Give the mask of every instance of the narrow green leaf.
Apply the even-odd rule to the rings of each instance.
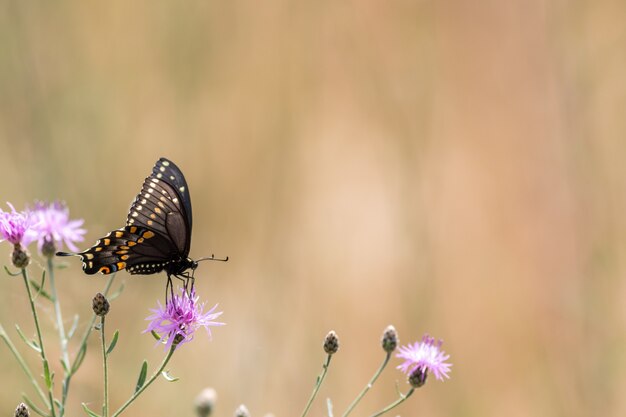
[[[52,386],[52,376],[49,368],[48,361],[44,359],[43,361],[44,375],[44,379],[47,389],[50,390]]]
[[[153,330],[152,329],[151,333],[154,338],[158,341],[161,341],[161,337]]]
[[[86,354],[87,348],[87,344],[83,344],[80,349],[77,355],[74,363],[72,367],[71,374],[72,374],[76,373],[80,366],[81,366]]]
[[[51,417],[33,403],[23,392],[22,394],[22,398],[24,402],[30,409],[32,411],[43,417]]]
[[[41,353],[41,350],[39,346],[33,341],[29,341],[25,336],[21,330],[21,328],[16,324],[15,326],[19,336],[27,345],[36,351],[36,352]]]
[[[178,377],[174,377],[169,374],[169,371],[166,370],[161,372],[162,375],[167,381],[172,382],[178,381],[179,379]]]
[[[35,298],[40,295],[46,299],[53,302],[54,300],[52,296],[44,290],[42,285],[31,279],[29,281],[31,285],[35,290],[36,293],[34,298]]]
[[[88,406],[84,403],[81,404],[84,411],[91,417],[100,417],[100,416],[88,408]]]
[[[69,369],[68,365],[62,357],[60,360],[60,362],[61,364],[65,374],[67,375],[69,373]]]
[[[14,273],[13,273],[8,269],[6,265],[5,264],[4,268],[8,275],[12,276],[13,277],[21,275],[21,271]]]
[[[71,327],[67,335],[67,339],[68,341],[72,338],[75,333],[76,329],[77,330],[79,320],[79,316],[80,315],[76,314],[74,315],[74,319]]]
[[[119,334],[119,330],[116,330],[114,334],[113,338],[106,352],[107,356],[108,355],[112,352],[116,345],[118,340]]]
[[[139,391],[139,389],[141,389],[145,382],[147,374],[147,361],[144,360],[141,369],[138,380],[136,385],[135,392]]]
[[[107,297],[110,302],[120,296],[124,289],[126,284],[122,283],[121,284],[117,291],[108,296]]]

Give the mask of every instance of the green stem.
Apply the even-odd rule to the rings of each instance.
[[[307,414],[319,390],[328,370],[329,365],[333,354],[329,354],[325,363],[323,366],[323,370],[316,380],[316,384],[311,395],[307,404],[306,405],[301,417],[305,417]]]
[[[31,309],[33,316],[34,320],[39,344],[40,352],[41,357],[44,368],[48,370],[49,374],[49,368],[45,353],[38,317],[32,296],[28,276],[25,268],[22,269],[22,274],[27,291]],[[55,409],[55,405],[53,397],[52,386],[52,381],[46,381],[46,385],[48,389],[48,393],[49,407],[51,412],[51,416],[54,417],[56,416]]]
[[[390,404],[388,406],[376,413],[369,417],[376,417],[381,415],[389,411],[397,406],[403,402],[412,395],[415,390],[415,388],[411,388],[406,394],[400,394],[400,396],[397,400]]]
[[[391,356],[391,352],[388,352],[382,364],[366,386],[356,398],[350,405],[342,417],[347,417],[351,412],[373,385],[386,366],[389,361]]]
[[[10,339],[4,328],[0,324],[0,336],[3,340],[16,359],[18,363],[30,381],[40,397],[42,401],[47,402],[46,396],[34,377],[27,364],[22,357]]]
[[[95,313],[92,316],[89,324],[85,330],[81,340],[74,360],[69,368],[70,371],[65,377],[63,385],[62,404],[65,405],[69,389],[72,376],[76,372],[78,368],[74,369],[74,367],[82,349],[83,349],[86,344],[87,340],[93,329],[95,321],[97,317]],[[116,274],[111,274],[102,293],[106,296],[110,290],[112,284]]]
[[[64,367],[67,373],[71,372],[69,355],[68,350],[68,342],[65,331],[64,326],[60,303],[57,293],[55,282],[55,275],[52,257],[49,257],[47,261],[48,276],[50,281],[50,286],[54,307],[61,348],[62,359],[66,366]],[[64,416],[65,405],[67,397],[67,390],[63,389],[61,405],[59,409],[59,415]]]
[[[100,330],[101,334],[101,342],[103,358],[104,387],[103,417],[108,417],[108,375],[107,358],[107,354],[105,344],[105,316],[101,316],[101,326]]]
[[[156,379],[162,372],[172,356],[175,350],[177,345],[173,344],[169,351],[167,355],[164,359],[159,368],[142,387],[135,391],[134,394],[110,417],[116,417],[122,413],[147,387],[153,383]]]

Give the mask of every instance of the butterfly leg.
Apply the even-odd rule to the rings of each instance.
[[[165,294],[166,305],[167,305],[169,297],[168,296],[168,290],[171,297],[172,300],[174,297],[173,289],[173,285],[170,274],[167,274],[167,280]]]
[[[177,277],[184,281],[184,290],[190,297],[194,288],[195,278],[194,280],[193,271],[191,275],[190,276],[189,272],[186,272],[181,274]]]

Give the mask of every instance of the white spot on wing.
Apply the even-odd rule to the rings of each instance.
[[[170,164],[169,161],[162,161],[162,165],[167,166],[171,165]]]
[[[183,186],[182,186],[179,188],[180,192],[184,192],[185,191],[185,187]]]

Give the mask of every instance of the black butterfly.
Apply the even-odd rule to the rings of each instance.
[[[141,190],[131,205],[125,227],[113,231],[99,240],[89,249],[79,253],[58,252],[57,256],[81,256],[84,273],[93,274],[99,272],[105,275],[125,269],[131,274],[141,274],[146,275],[166,271],[169,285],[171,276],[186,279],[193,278],[193,274],[199,263],[188,257],[190,249],[192,224],[192,209],[188,186],[181,170],[172,162],[165,158],[160,158],[156,163],[150,176],[145,179]],[[205,259],[217,259],[213,257]]]

